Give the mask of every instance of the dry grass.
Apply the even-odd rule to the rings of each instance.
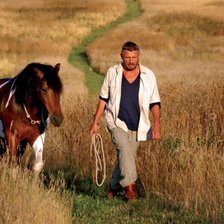
[[[78,99],[86,97],[87,89],[84,83],[84,75],[82,72],[68,64],[67,59],[72,47],[77,46],[85,35],[90,33],[93,29],[104,25],[114,20],[125,12],[125,5],[123,1],[115,0],[111,7],[110,1],[97,0],[93,2],[88,0],[67,1],[63,0],[50,1],[42,0],[37,2],[26,0],[10,0],[8,1],[0,1],[0,70],[1,72],[0,77],[7,76],[11,77],[17,74],[28,63],[34,61],[52,64],[61,63],[61,69],[60,73],[65,88],[62,98],[62,105],[65,115],[65,122],[62,128],[64,132],[62,136],[58,129],[51,131],[51,126],[49,132],[49,141],[46,142],[46,148],[53,157],[54,161],[50,164],[51,171],[56,165],[58,169],[66,164],[70,164],[71,159],[62,151],[66,151],[73,139],[73,131],[68,126],[72,128],[71,124],[76,116],[73,108]],[[65,186],[61,183],[53,182],[47,190],[42,186],[32,185],[31,176],[26,173],[20,173],[13,177],[13,171],[1,164],[0,169],[0,201],[1,205],[0,219],[0,223],[65,223],[67,224],[72,222],[72,205],[61,192]],[[27,152],[23,162],[29,161],[29,150]],[[59,152],[64,156],[59,156],[55,151]],[[46,170],[50,162],[46,161]],[[63,144],[59,151],[59,143]],[[57,135],[52,138],[54,131]],[[46,153],[45,161],[49,158]],[[83,100],[78,103],[82,104]]]
[[[0,223],[12,223],[25,224],[32,223],[36,224],[45,223],[53,224],[54,223],[62,224],[67,224],[72,222],[71,206],[72,204],[68,197],[63,193],[63,182],[58,182],[51,185],[51,187],[46,190],[42,184],[32,180],[32,176],[26,172],[16,172],[16,170],[9,169],[1,160],[0,169],[0,196],[1,194],[0,201],[1,206],[0,215]]]
[[[224,110],[223,106],[224,96],[223,88],[224,84],[223,74],[224,66],[222,62],[223,56],[223,5],[221,1],[192,0],[173,0],[168,2],[164,0],[140,0],[144,14],[137,20],[121,25],[89,46],[88,53],[92,66],[103,74],[109,66],[120,61],[119,54],[121,44],[128,39],[138,42],[142,49],[141,62],[152,69],[157,76],[162,100],[162,138],[160,142],[142,143],[138,157],[138,170],[146,195],[156,194],[163,200],[209,216],[218,223],[222,211],[223,197],[223,170]],[[67,55],[71,47],[78,44],[82,38],[94,28],[105,24],[123,13],[125,8],[123,1],[117,1],[111,14],[109,1],[85,1],[38,1],[38,3],[23,0],[19,2],[10,0],[6,2],[0,1],[0,27],[1,31],[0,44],[1,73],[5,75],[12,74],[31,60],[53,63],[62,62],[62,68],[61,72],[65,90],[62,100],[62,104],[65,118],[61,128],[55,129],[50,126],[47,135],[44,155],[45,161],[45,171],[68,168],[73,182],[78,177],[85,177],[89,175],[92,167],[89,152],[90,140],[88,136],[88,129],[94,113],[98,97],[87,97],[82,73],[66,64]],[[115,156],[112,144],[102,120],[100,131],[104,141],[107,164],[107,181],[110,177]],[[28,184],[24,181],[25,185],[19,188],[24,190]],[[34,195],[38,195],[34,189]],[[4,218],[8,215],[6,211]]]
[[[67,58],[73,46],[77,46],[85,35],[89,34],[94,28],[102,26],[114,20],[122,14],[125,10],[125,5],[123,1],[116,0],[115,4],[111,5],[109,1],[98,0],[93,2],[80,0],[76,1],[63,1],[65,0],[50,1],[42,0],[37,2],[24,0],[23,1],[9,0],[8,2],[0,1],[0,27],[1,31],[0,38],[0,60],[5,63],[0,67],[2,75],[12,75],[25,64],[38,58],[45,57],[62,57]]]
[[[211,217],[213,221],[219,223],[223,209],[222,205],[224,201],[223,179],[224,137],[224,108],[223,104],[224,100],[224,67],[223,63],[224,53],[224,26],[223,5],[221,1],[209,1],[201,0],[197,1],[177,0],[168,1],[162,0],[156,1],[140,0],[143,14],[138,20],[121,25],[89,46],[88,53],[92,66],[100,72],[104,74],[109,66],[120,61],[119,53],[122,42],[130,40],[136,41],[142,48],[141,63],[152,69],[157,76],[162,102],[162,138],[160,142],[142,143],[138,159],[138,170],[140,174],[140,179],[149,199],[151,194],[155,194],[165,201],[175,204],[205,215]],[[103,60],[97,60],[96,55],[102,55]]]
[[[141,3],[143,14],[139,19],[129,23],[120,25],[117,29],[112,31],[105,36],[99,39],[89,46],[88,53],[91,64],[98,72],[105,73],[108,66],[109,66],[120,61],[119,53],[122,43],[130,39],[139,43],[143,51],[142,58],[142,62],[151,67],[154,71],[164,59],[165,62],[176,63],[196,60],[201,61],[201,60],[205,61],[205,66],[209,61],[222,62],[224,57],[224,30],[224,17],[222,11],[223,7],[215,5],[207,5],[208,1],[173,1],[168,3],[167,1],[144,1],[142,0]],[[102,55],[106,59],[98,61],[98,55]],[[158,61],[157,65],[152,67],[151,65],[152,61]],[[144,54],[145,51],[151,54]],[[211,15],[211,11],[214,13]]]
[[[223,168],[224,130],[223,121],[224,110],[222,102],[224,98],[223,93],[223,84],[217,84],[207,83],[206,88],[203,84],[194,88],[172,85],[166,88],[167,95],[163,95],[162,114],[162,132],[163,134],[162,141],[142,144],[139,154],[138,167],[140,174],[140,178],[143,184],[145,190],[148,195],[155,194],[167,201],[194,211],[197,213],[202,213],[208,215],[218,222],[222,212],[223,196]]]
[[[221,76],[219,82],[211,83],[205,82],[192,88],[188,83],[185,87],[180,83],[175,83],[169,86],[162,84],[163,95],[162,93],[162,116],[161,120],[162,132],[162,139],[158,142],[150,142],[142,143],[139,151],[137,160],[139,176],[146,195],[150,199],[151,195],[155,194],[167,203],[171,203],[185,208],[194,212],[208,216],[214,220],[219,220],[222,211],[223,195],[223,166],[224,128],[223,87]],[[88,130],[95,108],[97,102],[97,98],[85,98],[81,97],[67,100],[64,123],[60,129],[51,129],[47,134],[45,156],[46,161],[45,166],[45,170],[64,169],[68,169],[71,181],[75,182],[76,178],[85,178],[91,176],[94,169],[90,155],[90,139],[88,136]],[[114,165],[115,151],[111,143],[110,136],[106,129],[103,119],[100,126],[100,133],[104,141],[107,169],[107,180],[108,182]],[[79,108],[72,105],[79,105]]]

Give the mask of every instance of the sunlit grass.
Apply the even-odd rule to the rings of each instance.
[[[17,178],[17,190],[13,189],[15,185],[7,168],[10,178],[6,175],[2,177],[0,187],[6,196],[2,198],[2,216],[4,220],[15,220],[19,207],[22,223],[31,218],[31,214],[38,212],[31,223],[35,223],[37,217],[49,217],[49,206],[53,211],[48,220],[53,220],[54,216],[59,220],[63,216],[66,223],[70,223],[71,207],[69,200],[65,202],[54,190],[66,189],[74,193],[73,222],[93,222],[100,219],[113,222],[178,223],[220,223],[223,219],[223,141],[224,135],[223,80],[223,23],[221,11],[222,5],[220,1],[200,1],[174,0],[170,2],[163,0],[154,1],[140,0],[143,15],[130,22],[115,27],[120,22],[117,21],[102,32],[90,33],[120,17],[125,11],[124,1],[117,1],[112,4],[108,1],[43,1],[33,2],[23,0],[16,4],[10,0],[0,3],[0,43],[1,75],[12,75],[31,60],[47,61],[53,64],[61,62],[61,74],[64,85],[64,92],[62,98],[62,106],[65,118],[61,127],[57,129],[50,125],[46,135],[44,158],[45,162],[44,173],[47,177],[52,173],[63,173],[60,187],[53,178],[47,189],[31,187],[29,174]],[[72,64],[85,63],[85,73],[89,73],[87,58],[96,71],[104,74],[109,66],[120,61],[120,46],[127,40],[137,41],[141,48],[141,62],[153,70],[157,76],[162,102],[162,115],[161,119],[162,141],[142,143],[138,154],[137,165],[140,179],[141,201],[136,205],[128,205],[119,199],[109,203],[105,198],[108,184],[115,160],[115,151],[103,119],[100,124],[100,133],[104,141],[107,169],[107,179],[103,188],[97,188],[94,183],[89,184],[85,181],[91,178],[95,168],[90,153],[90,140],[88,130],[93,117],[98,99],[97,95],[89,96],[84,85],[84,74],[66,63],[72,46],[81,53],[81,58],[70,57]],[[29,210],[31,205],[41,204],[37,210]],[[133,7],[134,14],[139,16],[139,10]],[[101,82],[94,80],[100,76],[92,76],[95,84]],[[8,208],[15,214],[11,218]],[[11,205],[12,196],[16,206]],[[129,13],[122,22],[128,20]],[[53,201],[56,205],[56,210],[53,206]],[[93,84],[92,88],[99,88]]]
[[[32,175],[28,172],[22,172],[19,170],[11,169],[1,160],[0,169],[0,189],[1,193],[0,202],[2,206],[0,213],[0,223],[32,223],[36,224],[43,223],[50,223],[67,224],[72,222],[71,205],[72,207],[71,201],[65,193],[63,189],[63,185],[55,183],[53,183],[47,190],[43,185],[41,180],[35,181]]]
[[[89,48],[86,47],[90,46],[88,45],[98,38],[99,39],[106,33],[111,30],[119,24],[128,21],[132,18],[135,18],[140,15],[140,10],[138,2],[130,0],[126,0],[127,6],[127,11],[124,15],[120,16],[117,20],[110,23],[108,25],[101,28],[96,29],[91,33],[83,39],[79,46],[73,48],[73,49],[69,57],[69,61],[70,63],[84,71],[86,75],[86,85],[91,93],[98,93],[101,85],[103,81],[103,76],[98,73],[100,70],[95,68],[94,67],[95,71],[91,68],[90,69],[90,64],[94,64],[92,62],[92,57],[88,57],[92,54],[89,54]],[[107,56],[101,54],[101,48],[99,47],[96,52],[94,52],[95,56],[99,62],[99,57],[105,57],[104,62]],[[111,47],[109,47],[108,50],[110,49],[111,51]]]
[[[217,36],[221,35],[222,37],[224,34],[224,22],[222,21],[216,21],[211,18],[207,17],[204,17],[190,13],[170,13],[168,14],[158,15],[154,16],[146,22],[150,29],[157,31],[165,32],[173,36],[180,36],[189,35],[189,37],[193,38],[196,36],[200,35]]]
[[[143,9],[143,16],[133,22],[118,26],[116,29],[92,43],[88,49],[88,54],[92,67],[104,75],[108,67],[120,61],[119,54],[122,43],[129,40],[133,40],[139,44],[142,52],[140,62],[152,69],[156,74],[161,95],[162,105],[162,115],[161,119],[162,137],[161,142],[143,143],[138,156],[138,169],[142,183],[148,199],[152,195],[156,195],[163,200],[197,213],[203,214],[215,222],[222,220],[223,208],[223,183],[223,132],[223,80],[224,75],[223,70],[223,20],[218,19],[221,15],[217,6],[217,16],[205,10],[200,10],[200,6],[204,5],[205,1],[198,1],[191,5],[186,1],[171,3],[161,0],[157,2],[141,0],[141,5]],[[96,59],[100,53],[106,60],[100,61]]]
[[[32,5],[30,1],[23,0],[16,3],[14,1],[0,2],[0,27],[1,31],[0,38],[0,60],[8,59],[8,66],[3,67],[7,70],[2,69],[0,74],[4,75],[10,72],[13,74],[16,70],[7,71],[15,64],[21,66],[42,57],[62,57],[67,58],[72,46],[78,46],[81,40],[95,28],[103,26],[121,16],[125,9],[125,5],[123,1],[116,0],[112,6],[107,2],[100,0],[94,1],[94,4],[80,0],[76,1],[64,1],[60,0],[54,1],[50,1],[40,0],[37,5],[32,1]]]

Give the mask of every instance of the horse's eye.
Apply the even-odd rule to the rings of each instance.
[[[40,89],[45,93],[47,92],[47,89],[45,88]]]

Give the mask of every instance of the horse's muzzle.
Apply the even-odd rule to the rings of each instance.
[[[61,122],[62,124],[63,119],[63,115],[59,116],[51,116],[51,121],[54,126],[60,126]]]

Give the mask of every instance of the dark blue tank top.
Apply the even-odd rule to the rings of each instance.
[[[118,117],[121,120],[125,122],[129,130],[136,131],[137,132],[140,115],[140,110],[138,96],[139,92],[140,76],[139,74],[136,79],[131,83],[129,83],[126,79],[124,75],[123,75],[122,79],[121,94],[120,107]]]

